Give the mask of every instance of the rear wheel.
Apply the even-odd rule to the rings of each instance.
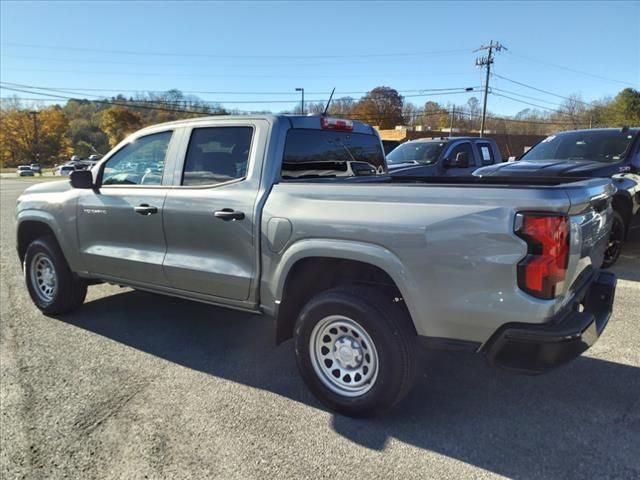
[[[626,231],[624,221],[620,213],[614,211],[613,214],[611,230],[607,247],[605,251],[602,266],[602,268],[608,268],[614,265],[618,259],[621,253]]]
[[[416,374],[416,335],[407,311],[392,302],[390,296],[376,288],[354,286],[331,289],[316,296],[303,308],[297,321],[294,336],[297,361],[302,376],[310,390],[328,407],[346,415],[359,416],[378,414],[393,407],[407,394],[413,385]]]
[[[28,246],[24,260],[24,272],[27,288],[34,304],[43,312],[49,314],[61,314],[77,309],[84,301],[87,291],[87,282],[76,275],[71,271],[57,243],[53,237],[47,236],[35,240]]]

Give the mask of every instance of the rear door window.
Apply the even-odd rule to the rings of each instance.
[[[486,142],[477,142],[478,157],[483,165],[494,164],[496,160],[492,149],[490,144]]]
[[[364,176],[373,176],[387,173],[383,151],[379,139],[374,135],[337,131],[302,129],[293,129],[288,131],[285,147],[281,175],[282,179],[287,180],[306,178],[330,178]]]
[[[182,186],[202,186],[219,184],[245,177],[246,173],[253,134],[253,127],[247,126],[239,126],[235,127],[219,127],[197,128],[192,132],[188,147],[182,181]]]

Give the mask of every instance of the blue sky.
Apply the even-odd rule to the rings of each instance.
[[[432,96],[423,90],[481,86],[485,76],[474,64],[474,49],[495,39],[510,49],[497,55],[494,70],[500,77],[492,78],[491,85],[514,100],[491,94],[488,108],[496,114],[510,115],[529,107],[524,101],[554,109],[563,101],[561,97],[577,92],[586,102],[614,95],[626,86],[640,88],[640,2],[359,2],[180,2],[158,1],[136,2],[17,2],[4,0],[0,6],[1,82],[67,89],[104,89],[84,92],[88,95],[109,95],[121,92],[179,89],[186,92],[234,92],[238,93],[198,93],[201,98],[242,110],[270,109],[274,112],[292,108],[300,98],[295,88],[304,86],[307,100],[325,100],[334,86],[338,97],[345,92],[365,92],[379,85],[393,86],[419,107],[428,101],[464,103],[472,94],[481,99],[481,92]],[[505,77],[549,92],[545,93],[510,82]],[[20,97],[36,98],[35,94],[17,93]],[[15,94],[3,88],[2,97]]]

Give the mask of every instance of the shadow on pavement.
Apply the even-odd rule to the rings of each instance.
[[[538,377],[517,376],[486,367],[480,358],[468,354],[428,353],[425,357],[426,372],[408,398],[392,412],[378,419],[356,420],[336,415],[332,419],[335,431],[354,442],[374,450],[383,450],[388,442],[395,440],[445,455],[502,475],[519,478],[544,477],[640,477],[640,368],[584,357],[557,371]],[[297,373],[291,342],[275,348],[273,326],[265,318],[173,298],[129,291],[87,303],[78,311],[60,319],[66,322],[183,366],[278,394],[317,408],[323,408],[305,388]]]
[[[624,244],[619,261],[610,269],[616,274],[619,279],[640,282],[640,226],[631,230],[628,240]]]

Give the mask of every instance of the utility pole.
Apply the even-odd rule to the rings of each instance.
[[[38,133],[37,116],[39,112],[34,110],[29,112],[33,119],[34,131],[34,155],[36,163],[40,164],[39,159],[39,146]]]
[[[296,91],[300,91],[301,93],[301,114],[304,115],[304,88],[301,88],[299,87],[294,90]]]
[[[452,134],[454,122],[455,109],[455,105],[452,105],[450,122],[449,137],[450,139],[452,136]]]
[[[483,137],[485,127],[487,104],[487,99],[489,91],[489,82],[491,65],[494,61],[493,53],[508,49],[506,47],[498,42],[494,43],[492,40],[488,46],[484,45],[474,51],[476,52],[483,50],[488,50],[488,55],[483,57],[478,57],[476,60],[476,65],[481,67],[486,66],[486,75],[484,91],[484,96],[483,107],[480,131],[480,137]]]

